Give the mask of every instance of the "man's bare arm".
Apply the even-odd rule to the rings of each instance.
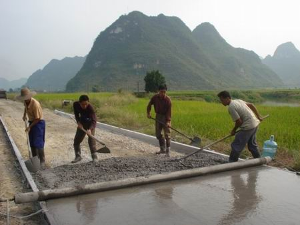
[[[242,125],[243,121],[242,122],[241,118],[240,118],[235,121],[235,125],[231,132],[231,135],[234,135],[235,134],[237,129]]]
[[[256,117],[261,121],[262,121],[262,118],[259,113],[257,109],[254,105],[255,104],[250,103],[246,103],[248,107],[252,110]]]

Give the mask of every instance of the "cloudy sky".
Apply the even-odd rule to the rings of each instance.
[[[12,80],[29,76],[38,69],[42,69],[51,59],[61,59],[65,57],[84,56],[89,53],[96,36],[121,16],[132,11],[138,10],[149,16],[156,16],[161,13],[170,16],[177,16],[192,30],[203,22],[211,22],[227,42],[233,46],[255,51],[259,55],[263,57],[269,54],[273,54],[278,45],[290,41],[294,43],[296,47],[300,50],[300,0],[294,0],[176,0],[154,0],[148,1],[132,0],[25,0],[0,0],[0,77]]]

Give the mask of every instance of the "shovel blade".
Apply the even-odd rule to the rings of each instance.
[[[109,148],[105,146],[95,151],[98,153],[110,153],[111,152]]]
[[[194,137],[191,142],[190,145],[197,147],[199,147],[201,142],[201,139],[198,137]]]
[[[34,157],[33,157],[25,161],[25,164],[27,168],[29,171],[30,172],[34,173],[38,171],[40,168],[40,161],[38,157],[36,156]]]

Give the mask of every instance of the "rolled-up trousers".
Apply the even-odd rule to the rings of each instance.
[[[166,144],[166,147],[170,147],[170,141],[171,135],[170,128],[158,122],[157,121],[161,121],[162,123],[166,124],[166,116],[164,115],[156,114],[156,120],[155,126],[156,132],[156,137],[159,141],[160,148],[161,147],[165,148],[165,146]],[[164,136],[163,138],[162,131],[164,131]],[[166,139],[166,143],[165,141]]]

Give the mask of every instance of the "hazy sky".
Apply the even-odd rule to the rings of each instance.
[[[135,0],[109,0],[105,1],[99,0],[0,0],[0,76],[10,80],[27,77],[37,70],[42,68],[52,59],[61,59],[65,57],[84,56],[89,52],[95,39],[101,31],[105,29],[122,15],[137,10],[149,16],[156,16],[161,13],[170,16],[177,16],[192,30],[203,22],[211,22],[227,42],[233,46],[255,51],[259,55],[263,57],[269,54],[273,54],[278,45],[290,41],[294,43],[296,47],[300,50],[300,0],[294,0],[185,0],[153,0],[149,1]]]

